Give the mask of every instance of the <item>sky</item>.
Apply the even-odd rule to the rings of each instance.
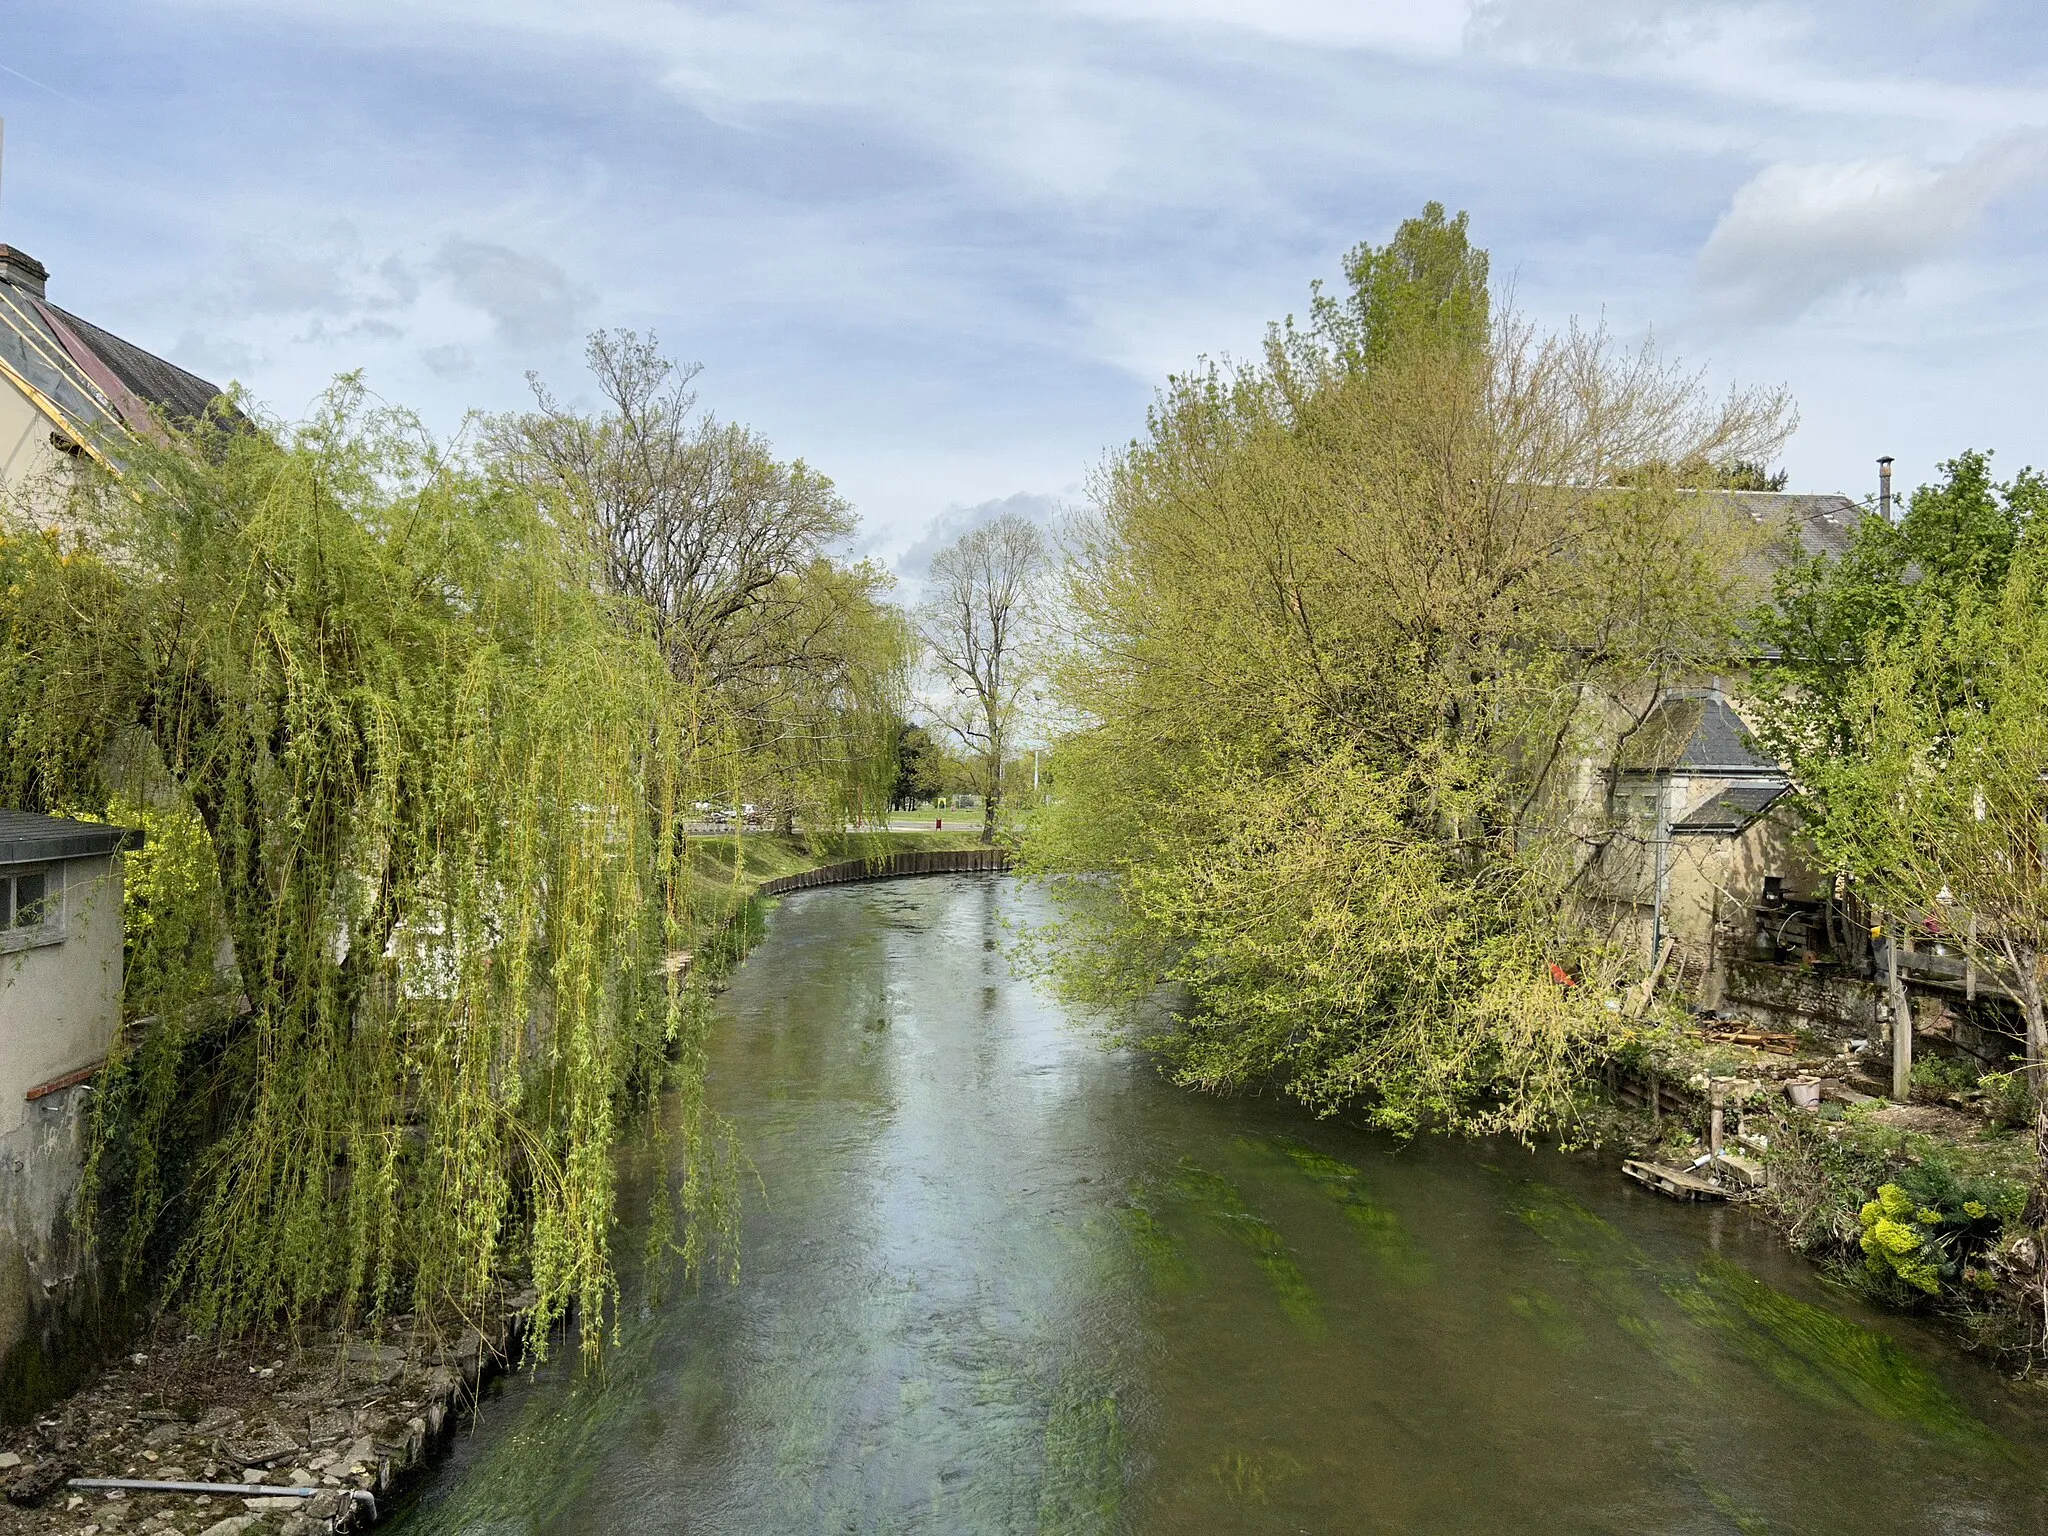
[[[1595,321],[1727,384],[1788,386],[1803,422],[1782,459],[1793,489],[1867,494],[1887,452],[1910,487],[1963,447],[1993,448],[2002,471],[2048,460],[2038,381],[2048,303],[2048,7],[1998,0],[925,0],[0,0],[0,238],[45,262],[56,303],[295,417],[343,370],[452,433],[468,411],[521,405],[533,371],[563,398],[589,398],[580,339],[597,326],[653,331],[673,357],[702,363],[700,399],[832,477],[864,517],[863,546],[912,574],[943,538],[1000,509],[1040,517],[1085,501],[1091,470],[1137,432],[1157,385],[1201,356],[1244,355],[1362,240],[1382,241],[1431,198],[1463,210],[1519,309],[1543,326]]]

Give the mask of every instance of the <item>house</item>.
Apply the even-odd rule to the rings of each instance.
[[[1698,679],[1662,692],[1639,717],[1616,724],[1611,764],[1587,783],[1612,805],[1595,823],[1606,832],[1589,888],[1607,908],[1611,933],[1651,964],[1669,939],[1669,965],[1709,1007],[1720,1002],[1729,960],[1750,947],[1763,914],[1783,910],[1789,919],[1771,947],[1797,949],[1805,936],[1789,918],[1808,915],[1826,897],[1825,880],[1808,863],[1787,800],[1791,786],[1785,771],[1755,740],[1741,712],[1741,678]],[[1708,506],[1751,536],[1731,541],[1744,552],[1737,574],[1761,601],[1772,577],[1792,557],[1846,553],[1866,512],[1845,496],[1709,490]],[[1768,659],[1758,646],[1748,661]]]
[[[40,262],[11,246],[0,244],[0,491],[22,492],[78,456],[116,457],[123,433],[155,433],[157,414],[176,423],[198,419],[223,392],[213,384],[53,304],[47,296],[48,272]]]
[[[0,1411],[23,1405],[9,1401],[18,1385],[41,1378],[26,1359],[47,1350],[52,1334],[66,1323],[85,1263],[72,1238],[72,1216],[84,1165],[86,1105],[93,1073],[104,1061],[120,1021],[123,951],[121,853],[140,844],[139,834],[116,827],[0,809]]]
[[[86,1153],[85,1132],[92,1073],[104,1059],[121,1018],[123,935],[120,854],[138,839],[122,829],[0,809],[0,1415],[22,1411],[49,1385],[46,1363],[83,1300],[86,1267],[71,1230]],[[75,460],[91,456],[117,468],[123,439],[201,416],[221,394],[216,386],[49,302],[47,269],[22,251],[0,244],[0,511],[43,519],[42,495]]]

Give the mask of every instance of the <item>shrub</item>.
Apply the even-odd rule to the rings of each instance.
[[[1997,1244],[2003,1223],[2020,1215],[2026,1197],[2023,1185],[2000,1178],[1960,1179],[1941,1162],[1930,1160],[1903,1169],[1860,1208],[1861,1246],[1870,1273],[1895,1280],[1932,1297],[1965,1284],[1988,1290],[1996,1283],[1989,1270],[1972,1262]]]

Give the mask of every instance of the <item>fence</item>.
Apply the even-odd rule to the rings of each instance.
[[[849,860],[770,880],[759,886],[759,894],[766,896],[822,886],[916,875],[976,872],[1006,872],[1011,866],[1009,851],[995,847],[900,853],[873,859]]]

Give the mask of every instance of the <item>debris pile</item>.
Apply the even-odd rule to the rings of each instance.
[[[167,1316],[137,1350],[27,1426],[0,1430],[0,1536],[323,1536],[360,1529],[375,1517],[376,1502],[415,1472],[484,1382],[516,1354],[534,1298],[530,1292],[509,1299],[492,1324],[450,1335],[412,1327],[407,1318],[382,1341],[313,1335],[285,1354],[275,1341],[204,1342]],[[71,1478],[269,1485],[279,1494],[176,1493],[73,1488]]]

